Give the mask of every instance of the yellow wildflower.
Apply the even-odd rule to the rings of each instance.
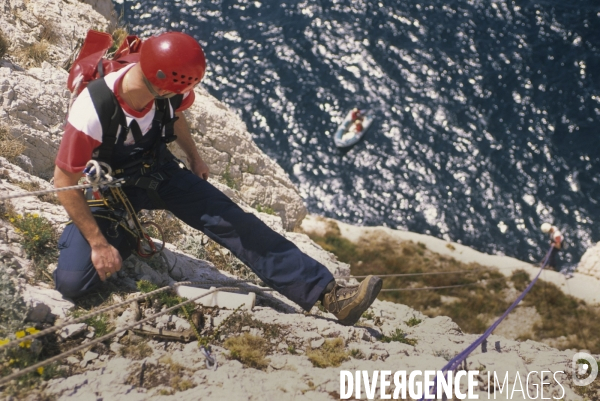
[[[44,368],[42,367],[38,367],[37,370],[38,374],[41,375],[43,374],[44,370]]]
[[[26,340],[20,343],[19,344],[20,347],[23,348],[30,348],[31,346],[32,341],[30,340]]]
[[[8,339],[0,339],[0,347],[1,347],[9,343],[11,341]]]
[[[10,365],[14,364],[16,361],[15,359],[10,359],[9,364]]]
[[[36,213],[35,212],[32,216],[35,218],[39,218],[39,215]]]
[[[14,224],[15,220],[14,218],[10,218],[9,220],[12,224],[13,222]]]
[[[25,331],[19,331],[15,333],[16,338],[21,338],[25,336],[26,335]]]
[[[30,328],[25,329],[26,332],[33,335],[37,333],[41,331],[33,327],[28,327]]]

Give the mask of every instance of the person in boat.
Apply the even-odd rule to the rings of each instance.
[[[358,134],[359,133],[363,131],[363,127],[362,122],[361,120],[357,120],[354,125],[355,126],[355,130]]]
[[[253,214],[245,212],[222,192],[208,182],[209,168],[199,155],[183,110],[190,107],[195,99],[194,88],[203,78],[206,66],[203,49],[195,39],[183,33],[167,32],[143,41],[138,62],[102,77],[130,126],[137,125],[141,138],[133,138],[131,130],[118,130],[110,164],[114,172],[128,165],[128,182],[122,188],[136,212],[142,209],[165,209],[229,250],[252,269],[265,283],[308,311],[318,302],[344,325],[354,325],[376,298],[382,286],[382,279],[370,275],[358,285],[348,286],[337,283],[329,270],[322,264],[305,254],[294,244],[270,228]],[[122,261],[131,254],[126,231],[118,224],[115,228],[110,220],[95,218],[82,192],[77,190],[58,191],[59,200],[73,221],[66,227],[58,243],[60,254],[54,277],[57,290],[67,297],[73,298],[82,296],[102,281],[115,276],[122,266]],[[87,163],[102,144],[103,134],[100,112],[93,105],[89,85],[75,100],[69,114],[55,163],[54,181],[56,189],[77,185]],[[180,166],[161,139],[162,125],[157,123],[157,101],[179,97],[179,106],[165,109],[172,117],[175,141],[187,156],[190,169]],[[137,183],[145,180],[158,180],[157,185],[138,187]],[[173,77],[190,77],[184,81]]]
[[[362,120],[364,117],[361,112],[358,108],[354,108],[351,113],[351,118],[353,122],[357,121],[362,121]]]

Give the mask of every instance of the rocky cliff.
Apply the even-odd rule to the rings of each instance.
[[[447,317],[429,318],[404,305],[377,301],[354,328],[337,325],[334,317],[315,308],[308,315],[276,294],[259,296],[256,308],[245,312],[204,308],[204,327],[220,334],[212,337],[213,352],[220,364],[216,370],[208,369],[196,342],[169,341],[132,332],[69,357],[62,363],[68,377],[55,378],[16,394],[33,399],[52,397],[62,400],[228,399],[232,400],[263,399],[328,400],[340,398],[340,371],[412,370],[436,370],[478,337],[464,333]],[[6,51],[0,55],[0,127],[8,134],[0,137],[0,144],[24,143],[24,151],[0,157],[0,195],[35,189],[52,188],[49,182],[70,96],[65,84],[67,72],[63,69],[89,28],[108,30],[115,26],[110,0],[1,0],[0,29]],[[293,231],[307,214],[299,193],[280,167],[261,152],[253,142],[242,121],[227,107],[199,86],[195,104],[186,114],[199,150],[211,168],[212,182],[248,211],[254,213],[330,269],[336,276],[348,276],[349,268],[304,235]],[[462,367],[480,372],[477,393],[483,398],[498,387],[487,383],[487,371],[507,378],[511,390],[532,371],[562,372],[557,383],[539,374],[508,397],[502,393],[499,398],[526,399],[523,388],[532,393],[545,379],[545,395],[572,400],[580,399],[569,380],[572,352],[557,350],[533,341],[519,342],[492,335],[488,350],[477,348]],[[142,280],[161,286],[184,280],[218,280],[245,272],[226,251],[210,247],[202,236],[186,227],[177,227],[178,240],[165,250],[167,269],[158,262],[131,257],[110,284],[116,289],[106,302],[118,302],[138,291],[136,283]],[[73,316],[74,304],[35,278],[35,265],[25,247],[25,233],[7,219],[0,221],[0,266],[29,304],[29,324],[48,325],[50,313],[63,322]],[[20,216],[28,213],[42,216],[59,229],[68,216],[51,198],[29,197],[11,201],[7,207]],[[117,328],[162,309],[160,302],[129,305],[110,315],[109,327]],[[60,332],[59,347],[90,342],[100,328],[90,321]],[[187,320],[174,314],[154,323],[153,328],[183,333],[191,329]],[[264,352],[244,357],[249,350]],[[246,342],[243,349],[236,341],[241,338]],[[31,316],[35,310],[44,316]]]

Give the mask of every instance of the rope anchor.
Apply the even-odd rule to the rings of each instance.
[[[209,349],[208,347],[208,349],[204,346],[200,346],[200,350],[204,356],[205,358],[205,362],[207,369],[213,370],[216,371],[218,366],[218,364],[216,360],[216,357],[212,355]]]

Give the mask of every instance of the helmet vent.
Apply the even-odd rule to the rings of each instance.
[[[156,74],[157,78],[161,79],[165,79],[166,77],[165,73],[161,70],[158,70]]]

